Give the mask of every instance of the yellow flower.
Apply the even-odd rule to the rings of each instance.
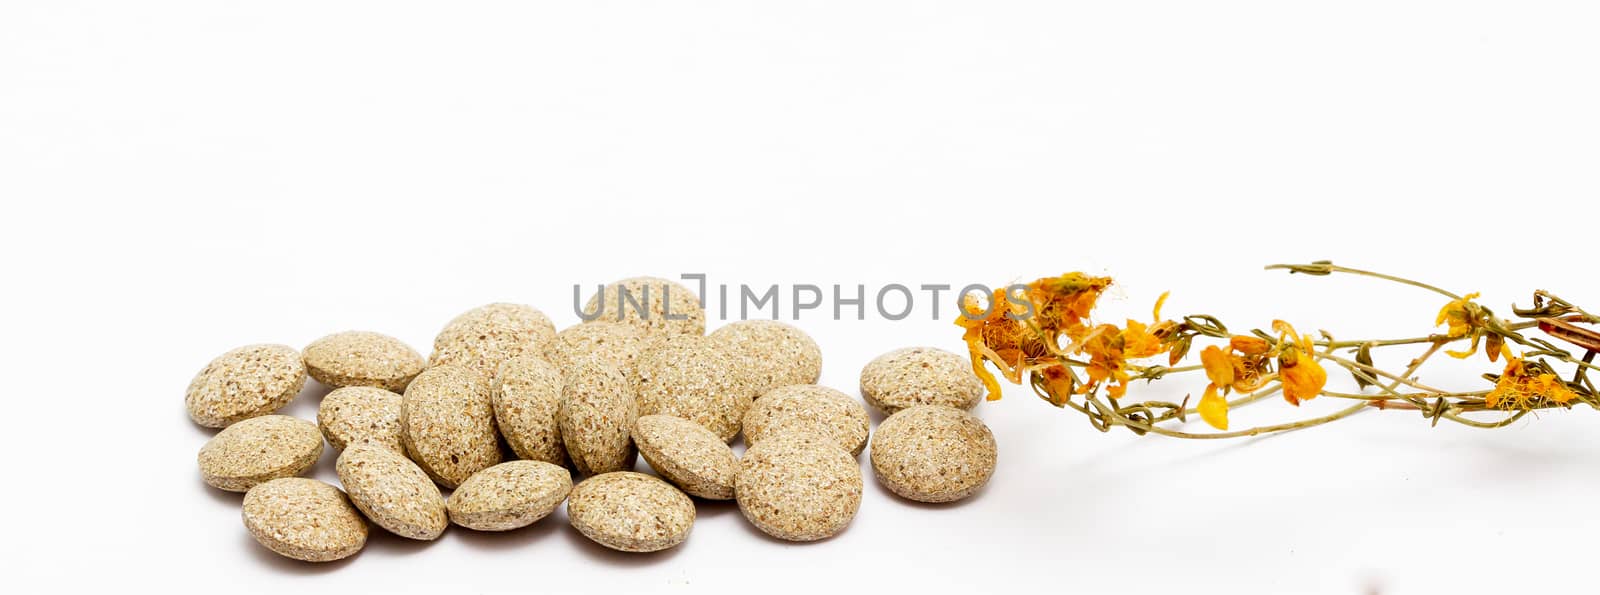
[[[1228,353],[1216,346],[1208,346],[1201,351],[1201,361],[1207,377],[1214,386],[1225,387],[1231,387],[1234,382],[1234,365]]]
[[[1447,325],[1446,336],[1453,339],[1466,338],[1470,337],[1470,346],[1465,351],[1445,351],[1451,356],[1463,359],[1475,354],[1484,335],[1491,314],[1474,301],[1481,294],[1474,292],[1449,302],[1441,308],[1436,318],[1436,326]],[[1494,343],[1498,343],[1499,336],[1491,334],[1491,344],[1487,354],[1492,362],[1499,354],[1499,350],[1494,349]]]
[[[1078,393],[1087,394],[1108,381],[1114,382],[1107,386],[1107,394],[1114,399],[1125,395],[1131,376],[1128,371],[1127,360],[1151,357],[1171,349],[1171,345],[1150,331],[1152,327],[1130,318],[1123,329],[1111,324],[1098,325],[1074,338],[1074,351],[1091,356],[1086,370],[1089,381],[1077,389]],[[1165,300],[1165,293],[1158,301],[1154,312],[1159,317],[1160,302]]]
[[[1228,414],[1229,406],[1227,400],[1219,395],[1215,383],[1207,386],[1204,393],[1199,402],[1197,409],[1201,417],[1206,423],[1219,430],[1228,430]]]
[[[1267,361],[1270,344],[1263,339],[1247,336],[1232,336],[1227,349],[1217,346],[1209,346],[1201,351],[1202,366],[1210,383],[1206,388],[1197,409],[1203,420],[1216,429],[1224,430],[1228,428],[1228,404],[1224,396],[1234,389],[1242,392],[1255,390],[1261,386],[1260,378],[1268,365]]]
[[[1314,346],[1310,337],[1298,334],[1291,325],[1281,320],[1276,320],[1273,324],[1273,329],[1280,334],[1279,343],[1279,367],[1285,400],[1294,405],[1299,405],[1301,401],[1310,400],[1319,395],[1326,384],[1327,378],[1326,372],[1316,360]]]
[[[1072,272],[1056,277],[1041,278],[1027,285],[1026,297],[1034,307],[1034,323],[1053,337],[1066,333],[1075,338],[1088,330],[1085,323],[1102,292],[1111,285],[1112,279],[1108,277],[1094,277],[1078,272]]]
[[[1552,373],[1542,373],[1531,383],[1534,391],[1543,397],[1565,405],[1578,397],[1576,392],[1571,390],[1559,377]]]
[[[1201,351],[1201,362],[1209,380],[1225,393],[1229,390],[1247,392],[1260,388],[1263,376],[1269,371],[1268,353],[1271,345],[1261,338],[1238,335],[1231,338],[1227,349],[1216,346],[1209,346]]]
[[[1179,326],[1174,322],[1160,320],[1160,309],[1167,296],[1163,294],[1153,309],[1155,321],[1149,324],[1128,319],[1125,329],[1109,324],[1091,327],[1088,319],[1101,293],[1113,283],[1109,277],[1095,277],[1076,272],[1036,280],[1014,293],[996,289],[985,308],[980,295],[964,295],[955,325],[962,327],[974,373],[983,381],[990,401],[1000,398],[1001,385],[986,364],[991,363],[1008,381],[1019,384],[1024,373],[1040,373],[1040,388],[1051,402],[1061,407],[1072,394],[1087,394],[1104,385],[1111,398],[1124,396],[1130,377],[1126,360],[1148,357],[1169,351]],[[1070,339],[1072,352],[1088,355],[1087,380],[1080,384],[1063,364],[1065,358],[1059,347],[1062,335]]]
[[[1020,374],[1027,358],[1043,356],[1047,350],[1037,337],[1020,322],[1010,317],[1007,313],[1019,313],[1008,300],[1004,289],[998,289],[992,294],[987,316],[975,295],[963,296],[962,307],[964,314],[956,317],[955,324],[965,329],[963,340],[967,344],[973,372],[984,382],[989,400],[1000,399],[1001,388],[997,380],[983,363],[991,360],[1012,383],[1020,383]]]
[[[1063,407],[1074,392],[1074,377],[1064,365],[1057,364],[1035,371],[1042,379],[1046,400],[1056,407]]]
[[[1502,347],[1506,365],[1494,388],[1485,396],[1485,407],[1512,410],[1531,409],[1539,399],[1543,399],[1562,404],[1566,404],[1577,398],[1577,393],[1572,390],[1555,374],[1547,372],[1532,372],[1523,358],[1513,356],[1509,349]]]
[[[1479,308],[1471,301],[1481,296],[1479,292],[1473,292],[1459,299],[1451,301],[1441,308],[1436,319],[1436,326],[1448,324],[1447,336],[1454,338],[1466,337],[1472,331],[1475,321],[1475,313]]]
[[[1136,359],[1154,356],[1164,351],[1165,347],[1160,339],[1148,331],[1148,327],[1144,324],[1134,320],[1128,319],[1126,327],[1122,332],[1124,345],[1124,357],[1130,359]]]
[[[1090,356],[1089,364],[1086,368],[1088,382],[1076,390],[1080,393],[1087,394],[1109,380],[1115,383],[1108,387],[1108,394],[1113,398],[1120,398],[1126,392],[1126,384],[1130,377],[1125,369],[1123,333],[1114,325],[1106,324],[1095,327],[1085,335],[1081,341],[1076,344],[1076,352]]]

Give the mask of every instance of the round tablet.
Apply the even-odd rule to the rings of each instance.
[[[558,333],[555,346],[552,350],[549,359],[559,367],[564,367],[577,360],[593,356],[598,356],[612,363],[633,383],[637,384],[637,361],[641,355],[651,348],[659,337],[648,336],[640,327],[618,322],[590,322],[569,327]]]
[[[310,376],[325,385],[336,388],[351,386],[365,386],[381,388],[392,391],[403,391],[408,383],[426,367],[426,360],[416,351],[398,339],[380,333],[360,331],[348,331],[322,337],[306,347],[303,353],[305,366]]]
[[[870,421],[866,410],[860,401],[834,389],[810,384],[779,387],[770,391],[756,400],[744,417],[743,430],[747,444],[755,444],[771,436],[793,433],[820,435],[832,438],[837,445],[856,456],[862,451],[868,440]]]
[[[467,479],[450,496],[447,502],[447,510],[451,521],[458,525],[479,531],[504,531],[528,526],[548,515],[567,497],[572,487],[570,472],[562,467],[542,461],[519,460],[506,462],[480,471]]]
[[[594,317],[584,323],[619,322],[634,326],[651,335],[705,335],[705,313],[696,292],[673,281],[652,277],[635,277],[615,282],[604,287],[589,300],[584,309],[585,315]]]
[[[400,428],[401,395],[381,388],[352,386],[334,390],[324,397],[319,407],[317,419],[323,435],[334,449],[342,451],[350,445],[358,443],[371,443],[402,453],[404,449]]]
[[[556,334],[554,326],[546,315],[537,309],[527,305],[503,303],[495,303],[472,309],[451,320],[436,337],[429,366],[459,365],[481,375],[486,382],[490,380],[504,361],[525,353],[546,354],[553,346]]]
[[[411,539],[424,540],[438,539],[447,526],[445,501],[438,488],[423,470],[410,460],[391,450],[367,444],[358,444],[347,449],[337,458],[336,469],[340,481],[349,492],[349,497],[364,514],[375,523],[394,534]]]
[[[861,373],[860,384],[861,392],[867,403],[886,415],[914,405],[942,405],[966,409],[974,407],[982,397],[984,388],[982,382],[972,371],[968,358],[948,351],[930,347],[915,347],[892,351],[876,358],[865,366]]]
[[[730,323],[711,333],[708,337],[722,343],[734,357],[737,371],[745,376],[757,398],[773,388],[798,384],[815,384],[820,377],[823,358],[820,349],[810,336],[792,325],[770,320],[749,320]]]
[[[704,426],[725,441],[731,441],[739,432],[743,417],[753,399],[753,390],[738,374],[732,373],[736,362],[720,343],[701,336],[679,336],[663,341],[643,356],[639,363],[638,403],[640,415],[669,415],[689,420]]]
[[[242,518],[247,529],[258,542],[275,553],[301,561],[320,562],[338,560],[355,554],[364,547],[368,534],[366,522],[338,488],[316,480],[303,478],[280,478],[256,486],[245,495],[242,506]]]
[[[568,367],[563,376],[563,390],[558,415],[559,431],[569,457],[580,473],[591,475],[629,469],[634,465],[634,448],[629,433],[639,414],[632,388],[614,366],[600,358],[588,358]]]
[[[774,537],[791,541],[811,541],[823,539],[839,533],[851,522],[860,506],[863,484],[858,462],[830,439],[800,434],[786,434],[757,443],[747,448],[735,478],[736,499],[744,516],[760,530]]]
[[[668,549],[681,543],[687,539],[695,519],[695,508],[690,498],[678,489],[655,477],[635,472],[613,472],[592,477],[574,486],[569,497],[567,511],[572,526],[590,539],[606,547],[625,552],[649,552]]]
[[[411,383],[403,395],[400,420],[402,439],[408,455],[433,479],[446,487],[455,487],[473,473],[502,461],[493,415],[492,398],[485,380],[466,368],[455,366],[442,366],[427,369]]]
[[[517,456],[524,459],[563,465],[567,460],[565,447],[560,434],[558,415],[563,387],[562,375],[557,366],[538,355],[526,354],[503,362],[493,383],[491,391],[496,424],[500,432]]]
[[[274,479],[299,475],[314,466],[323,451],[323,439],[315,424],[288,416],[270,415],[241,421],[224,429],[206,443],[199,452],[198,461],[203,480],[209,485],[226,491],[244,492],[261,483]]]
[[[733,498],[733,482],[738,463],[731,448],[718,436],[699,424],[676,417],[661,415],[640,416],[633,429],[632,435],[639,452],[654,470],[688,494],[708,499],[725,500]]]
[[[185,402],[188,413],[197,424],[213,428],[221,428],[242,420],[269,414],[289,403],[303,387],[306,379],[306,371],[299,352],[285,345],[263,344],[242,347],[227,352],[213,360],[195,376],[186,391]]]
[[[921,502],[948,502],[963,499],[976,492],[988,482],[995,469],[997,453],[993,434],[978,418],[963,410],[940,406],[915,406],[900,411],[881,423],[872,440],[870,459],[874,474],[882,484],[898,495]]]

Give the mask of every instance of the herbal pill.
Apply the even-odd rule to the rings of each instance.
[[[489,381],[504,361],[523,354],[546,354],[553,346],[556,333],[553,325],[546,315],[537,309],[526,305],[502,303],[495,303],[469,310],[450,321],[436,337],[429,366],[460,365],[479,374]]]
[[[557,334],[556,345],[549,358],[560,367],[565,367],[574,361],[592,356],[599,356],[616,365],[630,381],[636,384],[638,379],[637,362],[640,356],[654,345],[655,339],[636,326],[615,322],[590,322],[569,327]]]
[[[313,342],[304,349],[304,363],[311,377],[325,385],[336,388],[351,386],[368,386],[402,392],[412,379],[424,369],[426,361],[419,353],[396,338],[375,332],[349,331],[329,335]]]
[[[466,368],[457,366],[442,366],[427,369],[411,383],[403,395],[400,422],[403,442],[410,457],[431,477],[442,485],[453,488],[472,474],[500,462],[501,458],[493,416],[492,400],[486,380]]]
[[[244,492],[259,484],[270,480],[299,475],[314,466],[323,451],[323,439],[315,424],[289,416],[270,415],[245,420],[225,428],[206,443],[199,452],[198,461],[203,480],[209,485],[226,491]]]
[[[409,539],[430,540],[438,538],[446,528],[447,523],[445,502],[438,488],[423,470],[403,456],[390,450],[367,444],[358,444],[346,449],[337,460],[336,471],[350,498],[366,517],[390,532]]]
[[[671,415],[699,423],[726,441],[731,441],[739,432],[743,417],[753,398],[753,390],[739,375],[731,373],[736,362],[721,344],[704,337],[692,336],[678,336],[664,341],[641,358],[639,369],[639,411],[641,415]]]
[[[191,418],[200,425],[213,428],[221,428],[244,419],[270,414],[290,402],[305,385],[306,371],[299,353],[289,346],[262,344],[234,349],[212,360],[191,382],[186,392],[186,408]]]
[[[401,395],[381,388],[354,386],[336,389],[325,396],[319,407],[317,418],[322,434],[334,449],[342,451],[352,444],[369,443],[387,448],[399,453],[405,453],[400,429]]]
[[[567,459],[564,443],[561,438],[558,416],[563,383],[559,369],[541,356],[528,354],[509,359],[502,364],[492,386],[492,401],[497,427],[517,456],[524,459],[563,465]]]
[[[694,504],[687,495],[661,480],[648,475],[632,472],[614,472],[591,477],[573,488],[569,498],[567,512],[571,525],[592,540],[606,547],[627,552],[649,552],[668,549],[687,540],[695,518]]]
[[[906,408],[884,420],[873,437],[870,458],[874,474],[881,483],[900,496],[922,502],[950,502],[968,497],[987,483],[995,470],[997,451],[992,433],[978,418],[963,410],[948,407],[927,405]]]
[[[875,359],[865,366],[861,373],[860,386],[861,392],[867,403],[886,415],[914,405],[941,405],[966,409],[976,406],[984,391],[982,382],[973,372],[968,358],[947,351],[930,347],[916,347],[892,351]]]
[[[243,499],[242,516],[246,528],[259,543],[278,554],[301,561],[320,562],[338,560],[355,554],[364,546],[368,533],[367,525],[338,488],[316,480],[303,478],[281,478],[258,485],[250,490]]]
[[[567,469],[547,462],[519,460],[507,462],[482,470],[470,477],[452,493],[447,502],[447,510],[451,521],[458,525],[479,531],[504,531],[528,526],[548,515],[565,499],[572,488],[571,477]]]
[[[820,349],[811,337],[796,327],[780,322],[768,320],[749,320],[730,323],[711,333],[710,338],[722,342],[735,358],[737,368],[752,384],[753,394],[758,398],[769,390],[779,387],[800,384],[815,384],[820,377],[823,358]]]
[[[705,313],[695,292],[673,281],[652,277],[636,277],[618,281],[604,287],[587,302],[584,312],[595,317],[585,323],[620,322],[638,327],[647,334],[682,335],[705,335]]]
[[[861,472],[856,460],[831,440],[803,434],[784,434],[752,445],[746,451],[735,478],[736,499],[744,516],[759,529],[771,536],[790,541],[813,541],[836,535],[849,524],[859,509],[863,486]]]
[[[754,444],[768,437],[790,433],[798,433],[826,436],[853,455],[859,455],[867,443],[870,423],[868,414],[861,402],[837,390],[812,384],[779,387],[770,391],[756,400],[744,417],[743,430],[746,442]]]
[[[575,363],[565,371],[558,417],[560,433],[571,461],[580,473],[591,475],[632,468],[634,452],[629,431],[639,415],[632,387],[615,367],[603,359],[590,357]]]
[[[713,500],[733,499],[733,483],[738,463],[731,448],[715,434],[698,424],[676,417],[661,415],[641,416],[635,424],[632,435],[639,452],[658,473],[690,495]]]

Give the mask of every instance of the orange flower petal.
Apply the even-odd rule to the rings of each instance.
[[[1284,366],[1281,371],[1281,377],[1283,381],[1283,393],[1286,400],[1292,404],[1297,405],[1302,401],[1309,400],[1318,396],[1326,384],[1327,378],[1326,372],[1316,360],[1307,354],[1299,359],[1294,366]]]
[[[1229,406],[1227,400],[1218,395],[1216,385],[1208,385],[1197,406],[1197,410],[1203,420],[1215,429],[1225,431],[1229,428],[1228,415]]]
[[[1231,349],[1245,355],[1259,355],[1267,353],[1270,349],[1270,344],[1264,339],[1258,337],[1243,335],[1235,335],[1230,338],[1229,345]]]
[[[1208,379],[1215,385],[1224,387],[1234,385],[1234,367],[1226,352],[1216,346],[1208,346],[1201,351],[1201,361]]]

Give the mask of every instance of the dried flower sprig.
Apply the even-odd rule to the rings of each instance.
[[[1150,323],[1128,319],[1124,325],[1092,323],[1091,315],[1101,295],[1113,280],[1074,272],[996,291],[990,296],[964,295],[958,325],[963,328],[975,372],[984,380],[991,401],[1000,397],[1000,386],[989,365],[1014,385],[1026,382],[1046,402],[1081,413],[1101,432],[1120,426],[1136,433],[1203,439],[1242,437],[1307,428],[1342,419],[1367,409],[1413,411],[1435,424],[1442,420],[1480,428],[1503,427],[1538,409],[1569,408],[1580,403],[1600,410],[1600,394],[1590,376],[1600,344],[1600,332],[1579,325],[1600,324],[1600,318],[1547,291],[1535,291],[1531,308],[1512,307],[1513,319],[1503,319],[1477,301],[1477,293],[1457,294],[1423,282],[1320,262],[1265,267],[1308,275],[1352,274],[1394,282],[1436,293],[1447,299],[1434,322],[1443,332],[1393,339],[1339,340],[1326,330],[1304,335],[1282,319],[1245,334],[1232,334],[1219,318],[1201,313],[1174,320],[1161,318],[1166,293],[1157,300]],[[1321,396],[1354,401],[1350,406],[1319,417],[1229,431],[1229,411],[1279,394],[1292,406]],[[1491,364],[1504,360],[1498,371],[1482,374],[1492,386],[1475,392],[1438,389],[1418,380],[1417,372],[1440,351],[1460,359],[1472,358],[1481,349]],[[1153,382],[1189,372],[1202,372],[1207,381],[1196,403],[1128,400],[1129,385],[1140,380]],[[1374,365],[1373,351],[1412,345],[1426,347],[1403,371],[1393,372]],[[1347,372],[1362,390],[1352,393],[1328,389],[1329,366]],[[1193,413],[1217,431],[1193,432],[1172,428]],[[1210,343],[1199,351],[1199,363],[1180,366],[1197,343]],[[1550,339],[1577,347],[1576,355]],[[1166,363],[1143,363],[1165,354]],[[1549,339],[1524,333],[1536,329]]]

